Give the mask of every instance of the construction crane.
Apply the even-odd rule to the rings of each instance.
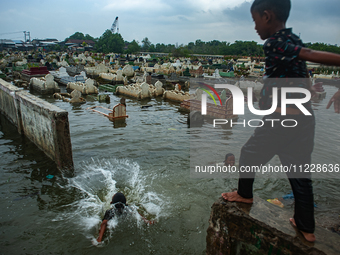
[[[117,33],[119,33],[118,20],[118,16],[117,16],[114,21],[111,28],[111,32],[114,33],[116,32],[116,28],[117,29]]]

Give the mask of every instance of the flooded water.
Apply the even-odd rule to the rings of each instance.
[[[69,112],[69,116],[75,173],[74,177],[64,177],[56,168],[55,164],[26,138],[18,134],[15,128],[2,115],[0,119],[0,201],[1,205],[0,218],[0,247],[3,254],[198,254],[205,254],[205,241],[211,204],[218,199],[221,193],[237,187],[237,179],[200,179],[190,178],[190,130],[186,123],[187,114],[179,112],[179,104],[156,99],[140,101],[127,99],[127,113],[129,117],[124,125],[110,122],[106,117],[86,109],[97,104],[110,109],[120,101],[119,97],[110,94],[111,102],[107,104],[92,100],[89,96],[86,104],[76,106],[48,97],[43,97],[48,101]],[[330,86],[324,86],[327,92],[327,98],[314,104],[317,124],[313,163],[339,163],[340,131],[340,117],[331,110],[326,110],[325,106],[337,88]],[[314,179],[314,188],[316,208],[316,217],[333,219],[340,208],[340,191],[337,178]],[[210,162],[221,162],[227,152],[233,152],[238,160],[241,147],[253,132],[253,128],[241,128],[236,126],[231,129],[220,131],[219,145],[214,156],[206,160]],[[101,245],[95,245],[101,220],[106,210],[110,208],[110,200],[113,194],[118,191],[124,193],[133,212],[130,216],[124,219],[119,218],[112,221]],[[255,180],[255,195],[264,199],[280,197],[290,192],[288,179],[259,179]],[[138,213],[157,223],[149,226],[144,223]],[[203,128],[209,129],[212,124],[206,123]],[[144,104],[151,104],[149,108],[140,108]],[[290,206],[283,209],[293,211]],[[244,118],[251,117],[247,112]]]

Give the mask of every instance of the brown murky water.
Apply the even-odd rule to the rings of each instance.
[[[39,150],[26,138],[18,134],[15,128],[2,115],[0,121],[0,201],[1,205],[0,218],[1,253],[6,254],[118,254],[205,254],[205,241],[211,204],[219,197],[221,193],[237,186],[237,179],[190,179],[189,163],[190,147],[190,133],[186,123],[187,114],[179,112],[179,104],[156,99],[141,101],[126,99],[128,117],[125,125],[117,126],[99,114],[86,110],[89,106],[100,105],[110,108],[120,101],[118,96],[110,95],[112,103],[108,104],[88,100],[87,104],[74,106],[49,97],[44,98],[50,102],[69,112],[70,127],[75,167],[75,178],[64,178],[56,168],[55,164]],[[340,139],[340,117],[331,110],[326,110],[325,105],[337,89],[331,86],[325,86],[327,93],[326,99],[314,104],[317,123],[315,145],[313,156],[313,163],[339,163]],[[150,219],[156,220],[156,224],[147,226],[133,213],[130,217],[113,221],[104,239],[104,244],[99,247],[92,244],[98,233],[98,229],[105,210],[109,208],[109,199],[116,191],[123,191],[132,209],[137,210]],[[332,224],[340,208],[340,190],[337,178],[314,179],[314,188],[317,217],[326,217]],[[237,161],[242,146],[254,129],[236,127],[230,130],[220,130],[215,156],[206,160],[220,162],[227,152],[234,152]],[[255,194],[265,199],[280,197],[290,192],[290,187],[287,179],[259,179],[255,180]],[[151,108],[141,109],[141,104],[152,104]],[[212,124],[206,123],[202,128],[210,128]],[[284,209],[293,211],[289,206]]]

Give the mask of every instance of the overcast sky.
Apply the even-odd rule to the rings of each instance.
[[[55,38],[59,40],[63,40],[76,32],[80,32],[96,37],[100,37],[106,29],[110,29],[115,17],[119,16],[119,31],[126,42],[136,40],[140,42],[147,36],[152,43],[179,44],[187,44],[198,39],[205,41],[219,40],[233,43],[235,40],[264,42],[256,34],[250,12],[250,6],[253,0],[53,0],[16,0],[8,1],[0,0],[0,39],[24,39],[23,31],[30,31],[32,39]],[[287,23],[287,27],[293,27],[293,32],[301,36],[304,42],[321,42],[340,45],[340,0],[292,0],[292,8],[290,16]]]

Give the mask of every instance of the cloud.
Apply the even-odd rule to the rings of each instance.
[[[200,9],[206,12],[211,11],[216,11],[228,8],[234,8],[244,3],[245,2],[249,2],[253,0],[227,0],[229,1],[223,0],[188,0],[187,2],[192,6]]]
[[[253,0],[130,0],[58,0],[52,9],[49,1],[35,0],[26,1],[22,0],[14,1],[0,1],[0,28],[3,33],[19,31],[31,31],[32,38],[40,38],[53,37],[62,40],[76,32],[80,32],[96,37],[102,36],[106,29],[110,29],[115,17],[119,16],[119,30],[125,40],[130,41],[134,39],[141,41],[144,37],[148,37],[152,43],[184,43],[193,42],[198,39],[205,41],[218,40],[232,42],[236,40],[254,40],[262,43],[255,31],[250,12],[250,7]],[[292,27],[297,34],[301,33],[304,41],[333,43],[340,43],[340,31],[336,24],[340,24],[340,16],[338,12],[340,5],[340,0],[292,0],[292,11],[287,26]]]
[[[107,4],[103,7],[103,10],[107,11],[124,12],[138,12],[134,14],[137,14],[139,17],[138,13],[141,14],[145,13],[157,15],[157,12],[162,12],[166,10],[169,6],[166,1],[158,0],[152,0],[154,1],[146,0],[126,0],[124,1],[114,1]]]
[[[328,0],[324,1],[316,0],[308,0],[310,1],[303,0],[298,0],[300,1],[294,0],[296,1],[292,1],[292,5],[291,16],[295,20],[304,21],[304,20],[308,21],[312,23],[316,23],[323,20],[339,20],[340,0]]]
[[[248,2],[243,2],[243,3],[236,7],[232,8],[227,8],[223,10],[223,13],[228,20],[235,23],[240,23],[240,22],[244,23],[251,24],[252,20],[251,14],[250,11],[251,4]]]

